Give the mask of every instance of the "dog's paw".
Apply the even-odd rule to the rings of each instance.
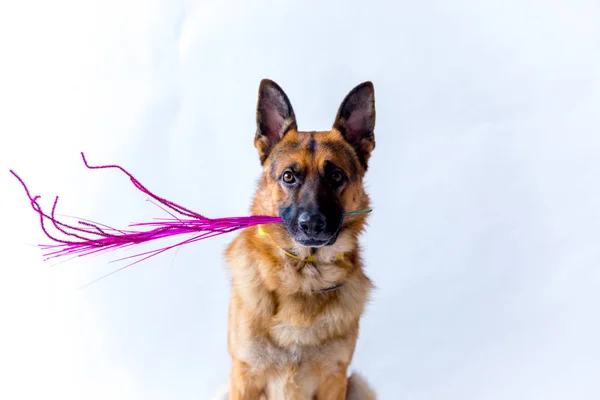
[[[349,377],[348,381],[348,385],[346,397],[346,400],[376,400],[377,398],[376,394],[374,390],[369,384],[364,377],[359,374],[355,372]]]

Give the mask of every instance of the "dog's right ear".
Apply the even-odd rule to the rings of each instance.
[[[270,153],[273,148],[290,129],[297,129],[294,112],[288,97],[278,84],[268,79],[264,79],[260,82],[256,115],[257,119],[257,130],[254,141],[254,145],[258,149],[261,165],[262,165]]]

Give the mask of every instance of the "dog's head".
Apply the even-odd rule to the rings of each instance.
[[[364,192],[362,180],[367,168],[369,157],[375,146],[374,133],[375,115],[374,89],[371,82],[364,82],[350,91],[340,105],[331,130],[318,132],[299,132],[291,103],[281,87],[271,80],[264,79],[260,84],[257,108],[257,131],[254,141],[264,171],[253,209],[258,213],[281,216],[288,233],[299,246],[313,248],[331,245],[335,243],[344,225],[343,213],[368,207],[368,198]]]

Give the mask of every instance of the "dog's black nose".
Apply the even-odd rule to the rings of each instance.
[[[323,232],[326,226],[326,220],[323,214],[316,212],[317,213],[302,212],[298,219],[298,224],[301,230],[307,235],[312,236]]]

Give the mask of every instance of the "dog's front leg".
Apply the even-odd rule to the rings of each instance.
[[[321,381],[316,394],[315,400],[345,400],[346,396],[347,386],[348,380],[346,376],[346,370],[337,373],[324,376]]]
[[[262,396],[264,387],[264,378],[262,378],[256,374],[250,373],[250,369],[248,365],[240,361],[234,360],[230,374],[230,389],[229,400],[259,400],[263,398]]]

